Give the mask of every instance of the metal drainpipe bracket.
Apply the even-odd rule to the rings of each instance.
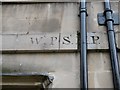
[[[98,21],[98,24],[102,26],[107,24],[105,22],[106,20],[105,15],[102,13],[98,13],[97,17]],[[112,16],[113,14],[114,25],[120,25],[120,22],[118,13],[113,13]]]

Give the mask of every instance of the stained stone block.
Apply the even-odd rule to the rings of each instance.
[[[2,41],[2,50],[8,50],[12,49],[15,50],[16,48],[17,43],[16,42],[17,38],[16,40],[17,36],[15,35],[0,35],[2,38],[1,43]],[[24,42],[24,39],[23,40]],[[20,43],[20,42],[19,41],[19,43]]]
[[[60,50],[77,50],[78,45],[76,44],[78,44],[77,33],[73,33],[75,34],[61,34],[61,38],[60,41],[61,39],[60,44]]]
[[[88,45],[88,49],[92,50],[93,49],[97,50],[98,49],[108,49],[108,47],[107,34],[105,33],[88,33],[87,36]]]
[[[77,68],[81,67],[79,65],[79,54],[77,53],[39,53],[35,53],[31,54],[3,54],[2,64],[2,68],[4,73],[16,72],[20,72],[23,73],[23,72],[27,73],[32,72],[41,73],[46,72],[44,73],[49,73],[54,77],[53,86],[51,87],[56,88],[79,88],[79,80],[80,82],[79,73],[79,69]],[[77,77],[79,78],[76,78]]]
[[[11,1],[16,2],[80,2],[80,0],[2,0],[2,2],[7,2]],[[97,1],[96,0],[87,0],[87,2],[91,2],[91,1],[95,2]],[[105,0],[97,0],[98,1],[100,1],[100,2]],[[113,1],[119,1],[117,0],[110,0]]]
[[[89,82],[88,87],[91,88],[95,88],[95,73],[88,73],[88,84]]]
[[[102,71],[103,71],[103,62],[101,58],[101,53],[95,53],[97,52],[93,53],[88,53],[88,68],[89,72]]]
[[[112,72],[98,72],[100,73],[96,73],[95,76],[95,88],[113,88],[113,83],[112,76]]]
[[[101,58],[103,61],[103,65],[104,71],[111,71],[111,62],[109,53],[103,53],[101,54]]]
[[[50,34],[45,35],[47,34],[42,35],[44,34],[34,35],[19,35],[15,34],[17,35],[3,35],[2,42],[3,47],[1,48],[4,50],[58,50],[59,48],[59,34],[52,34],[48,35]]]
[[[72,51],[76,50],[77,52],[78,48],[78,45],[81,45],[79,44],[78,43],[78,37],[77,33],[42,33],[40,34],[5,34],[1,35],[0,34],[1,38],[2,45],[0,46],[4,46],[1,48],[4,50],[36,50],[40,51],[49,50],[74,50]],[[108,46],[107,34],[105,33],[87,33],[87,40],[88,50],[107,50],[109,49]],[[119,44],[120,40],[119,42],[119,33],[116,34],[116,39],[118,47],[118,49],[120,45]]]
[[[90,32],[104,32],[102,33],[106,32],[106,28],[104,27],[99,26],[98,23],[97,18],[97,14],[101,12],[101,14],[103,10],[104,11],[103,3],[101,2],[99,2],[95,1],[94,3],[94,1],[89,3],[88,1],[87,7],[88,7],[90,8],[87,8],[88,14],[89,14],[87,20],[87,31]],[[93,12],[94,12],[94,13],[93,14]]]
[[[32,34],[41,33],[53,33],[58,32],[56,33],[71,32],[76,32],[79,28],[79,19],[78,14],[79,8],[79,4],[75,3],[44,3],[40,4],[36,3],[38,4],[17,4],[4,5],[3,3],[2,9],[2,13],[3,33],[6,34],[24,34],[28,33]]]
[[[4,2],[12,1],[17,2],[27,2],[25,1],[30,2],[79,2],[79,0],[73,0],[75,1],[71,0],[1,0]]]
[[[27,35],[23,34],[8,34],[10,35],[6,34],[2,35],[3,39],[2,37],[2,47],[3,45],[2,49],[5,50],[35,50],[39,51],[50,50],[77,50],[77,34],[73,34],[69,33],[68,34],[54,33],[49,34],[45,33],[41,33],[43,34],[27,34],[29,35],[25,34]]]

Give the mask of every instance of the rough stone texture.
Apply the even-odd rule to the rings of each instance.
[[[112,74],[111,72],[101,72],[99,73],[95,73],[95,88],[109,88],[107,87],[112,88],[113,88]]]
[[[88,73],[88,80],[89,84],[88,87],[91,88],[95,88],[95,74],[93,73]]]
[[[3,11],[2,22],[3,20],[3,26],[2,31],[3,29],[3,34],[26,34],[51,33],[77,33],[80,27],[79,26],[79,19],[78,15],[79,9],[78,11],[79,5],[80,4],[74,3],[64,3],[66,4],[60,3],[51,3],[53,4],[48,3],[44,3],[42,4],[21,4],[3,5],[2,9]],[[91,7],[88,10],[89,15],[88,16],[88,38],[88,49],[108,49],[107,36],[107,35],[103,33],[106,33],[106,27],[104,26],[99,26],[97,22],[97,14],[104,11],[103,4],[103,3],[98,2],[94,2],[90,3],[89,1],[88,6],[89,7]],[[112,8],[116,13],[119,10],[114,8],[118,8],[118,3],[114,3],[116,2],[112,3],[112,6],[116,6]],[[118,29],[118,26],[115,26],[115,30],[117,33]],[[76,49],[77,46],[73,45],[73,47],[72,46],[69,46]],[[118,40],[119,38],[120,37],[116,38],[118,43],[120,42]],[[95,39],[94,43],[96,43],[97,44],[93,44],[93,39],[93,38]],[[94,26],[91,25],[91,22],[95,23],[94,24]],[[90,37],[92,36],[92,35],[96,37]],[[95,33],[95,32],[99,32],[100,33]],[[93,12],[94,10],[94,13],[90,13]],[[39,8],[39,9],[37,8],[38,6]],[[119,48],[119,43],[118,46]],[[63,45],[62,47],[64,47]],[[27,9],[24,9],[25,8]],[[32,13],[33,12],[35,13]],[[14,49],[14,46],[13,47]]]
[[[14,34],[13,36],[12,34],[10,35],[11,34],[2,35],[2,46],[3,44],[2,50],[18,50],[16,51],[25,50],[32,50],[41,51],[45,50],[47,52],[46,50],[49,50],[47,51],[52,50],[77,50],[77,34],[67,33],[69,34],[61,33],[50,33],[52,34],[40,33],[42,34],[26,35]]]
[[[10,1],[15,2],[80,2],[82,0],[0,0],[3,2],[12,2]],[[97,1],[95,0],[87,0],[87,2],[93,1]],[[110,0],[113,1],[120,1],[118,0]],[[103,0],[96,0],[99,1],[105,1]]]
[[[79,87],[79,69],[78,69],[80,64],[79,61],[79,54],[72,53],[66,54],[68,53],[63,53],[59,54],[59,53],[54,54],[50,53],[42,54],[43,53],[39,54],[7,54],[3,55],[3,59],[2,57],[3,63],[3,72],[47,72],[54,76],[55,78],[53,83],[53,87],[57,87],[62,88],[68,87],[72,88],[73,87]],[[111,88],[113,87],[112,80],[112,74],[110,69],[105,67],[110,67],[109,58],[109,54],[107,53],[91,53],[89,54],[88,55],[89,75],[89,87],[92,88]],[[105,61],[109,63],[108,65],[104,64],[104,60]],[[103,59],[107,58],[106,59],[106,60]],[[8,62],[9,59],[9,64]],[[60,83],[63,82],[65,83]]]
[[[0,37],[2,37],[2,50],[18,50],[16,51],[25,50],[43,51],[45,50],[46,52],[51,50],[52,51],[57,50],[61,51],[62,50],[74,50],[74,51],[78,49],[78,38],[77,33],[51,33],[45,34],[47,33],[42,33],[40,34],[6,34],[0,35]],[[108,50],[109,46],[108,48],[108,43],[107,34],[105,33],[89,33],[91,32],[87,33],[87,40],[88,46],[88,50]],[[120,33],[116,33],[116,40],[118,48],[119,48],[119,35]]]
[[[94,33],[88,33],[87,36],[88,49],[93,50],[95,50],[100,49],[98,50],[104,49],[108,49],[108,45],[107,34],[105,33],[96,33],[92,32]]]
[[[103,62],[101,58],[101,53],[95,53],[97,52],[93,53],[88,53],[88,68],[89,72],[93,72],[97,71],[95,72],[99,71],[103,71],[103,65],[102,67],[103,63]],[[94,56],[93,57],[93,55],[94,55]]]
[[[79,65],[79,54],[73,53],[68,53],[70,54],[64,53],[60,53],[62,54],[56,53],[52,54],[48,53],[44,54],[40,53],[42,54],[7,54],[3,55],[3,59],[2,57],[3,63],[2,61],[3,65],[3,72],[8,72],[6,73],[11,72],[39,72],[43,73],[44,72],[48,73],[53,74],[54,78],[55,78],[53,83],[53,87],[58,88],[63,88],[68,87],[73,88],[78,87],[79,89],[79,69],[77,68],[81,67]],[[7,63],[8,61],[9,59],[9,63]]]
[[[28,33],[30,34],[43,32],[46,33],[53,33],[57,32],[61,33],[64,32],[77,32],[78,29],[79,31],[79,20],[78,13],[79,9],[79,4],[75,3],[64,3],[66,4],[60,3],[51,3],[53,4],[47,3],[43,3],[41,4],[20,4],[14,5],[16,4],[10,5],[3,5],[2,9],[3,11],[2,15],[4,16],[2,18],[3,22],[3,26],[2,31],[3,29],[3,34],[24,34]]]
[[[44,34],[39,34],[37,35],[3,35],[3,44],[2,42],[3,46],[2,49],[5,50],[53,50],[51,49],[58,50],[59,48],[59,34],[53,34],[47,35],[49,34],[45,35],[47,34],[42,35]],[[6,41],[10,41],[10,43],[8,42]]]
[[[0,0],[3,2],[13,1],[20,2],[27,2],[25,1],[30,2],[79,2],[81,0]]]
[[[64,34],[66,33],[62,34],[61,32],[61,35],[60,38],[61,36],[60,41],[60,49],[63,50],[77,50],[78,46],[78,41],[77,37],[78,39],[77,33],[71,34]]]
[[[5,35],[11,34],[15,35],[16,34],[34,34],[46,33],[49,37],[49,34],[58,33],[75,33],[80,30],[79,16],[78,18],[79,10],[79,4],[77,3],[44,3],[40,4],[36,3],[38,4],[4,4],[2,7],[2,21],[3,25],[1,34],[7,34]],[[80,86],[80,57],[79,53],[57,53],[51,52],[53,53],[36,53],[8,54],[3,54],[2,57],[2,64],[0,62],[0,66],[3,64],[3,72],[47,72],[53,75],[55,78],[53,82],[53,86],[51,87],[58,88],[79,88]],[[94,38],[98,41],[94,43],[98,43],[98,46],[94,45],[95,46],[90,46],[93,51],[89,51],[88,53],[88,57],[89,77],[89,87],[92,88],[113,88],[113,84],[112,77],[110,59],[109,53],[108,51],[104,52],[105,51],[96,52],[94,48],[99,48],[99,42],[106,46],[107,46],[107,40],[106,27],[104,26],[99,26],[97,22],[97,13],[100,13],[104,11],[103,3],[101,2],[94,2],[90,3],[90,2],[87,4],[89,8],[88,8],[87,29],[88,33],[91,33],[87,35],[89,36],[94,34],[92,33],[96,33],[94,35],[98,36],[102,39],[99,41],[97,40],[98,38],[96,37]],[[13,42],[8,41],[5,45],[9,46],[13,44],[10,48],[15,49],[15,47],[21,47],[21,46],[18,42],[18,45],[14,45],[16,39],[13,37],[7,36],[13,40]],[[118,47],[120,47],[120,37],[119,30],[118,26],[115,26],[115,31],[117,32],[116,37],[117,35],[116,40],[118,43]],[[118,3],[114,2],[113,4],[112,2],[112,8],[117,12]],[[88,37],[88,39],[89,43],[93,42],[91,38]],[[23,40],[25,39],[20,39],[20,42],[23,43],[22,45],[25,45],[25,44]],[[28,49],[32,47],[28,45],[27,44],[28,44],[27,42],[26,46]],[[100,49],[104,49],[103,45]],[[62,47],[66,50],[65,46]],[[119,59],[120,57],[120,52],[119,54]],[[5,40],[1,38],[3,41]],[[73,39],[72,42],[74,41]]]
[[[102,56],[103,66],[104,71],[111,71],[111,62],[110,58],[109,53],[102,53],[101,58]]]
[[[104,11],[104,3],[96,1],[97,2],[92,2],[91,4],[91,1],[88,5],[89,9],[88,10],[88,23],[87,21],[88,26],[88,30],[86,31],[91,32],[106,32],[106,27],[104,26],[100,26],[98,25],[97,16],[98,13],[103,13]],[[118,2],[111,2],[112,9],[114,12],[115,13],[119,13],[118,10],[118,6],[119,6]],[[115,32],[118,32],[119,30],[118,26],[115,26]],[[89,24],[92,22],[93,25]]]
[[[107,71],[111,71],[111,63],[109,53],[103,52],[104,53],[100,52],[100,53],[95,52],[91,52],[93,53],[88,53],[88,68],[89,72],[94,72]],[[94,58],[93,56],[94,54]]]
[[[89,75],[89,87],[92,88],[113,88],[113,83],[111,70],[110,57],[108,53],[107,52],[105,53],[100,52],[102,53],[97,52],[99,53],[93,52],[92,53],[88,53],[88,61]],[[120,54],[119,52],[119,56],[120,58]]]
[[[90,3],[86,6],[89,7],[88,12],[88,18],[87,27],[88,25],[87,30],[89,32],[106,32],[106,30],[104,29],[107,29],[103,26],[99,26],[97,20],[97,15],[98,13],[102,13],[104,10],[104,8],[103,3],[97,2],[94,2]],[[93,14],[93,12],[94,12],[94,13]],[[92,25],[91,26],[91,24],[92,24]]]

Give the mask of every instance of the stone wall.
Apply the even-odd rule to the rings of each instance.
[[[28,72],[35,72],[48,73],[54,77],[53,84],[52,88],[80,88],[80,56],[78,48],[78,40],[80,28],[80,21],[78,16],[79,14],[79,3],[74,2],[72,3],[67,2],[65,3],[36,3],[32,4],[24,3],[21,4],[17,3],[3,3],[1,7],[2,9],[2,14],[1,18],[2,24],[1,34],[2,40],[1,39],[2,45],[2,52],[3,50],[2,59],[2,70],[4,73],[19,72],[23,73]],[[88,11],[87,23],[88,41],[88,57],[89,88],[113,88],[113,84],[112,77],[110,59],[108,49],[108,44],[106,30],[106,26],[98,26],[97,15],[98,13],[102,13],[104,10],[104,3],[95,1],[87,3]],[[45,35],[46,37],[50,37],[50,40],[46,39],[45,42],[41,43],[35,42],[37,44],[29,44],[30,35],[40,38],[41,35]],[[119,26],[115,26],[116,37],[117,43],[118,48],[120,48],[120,33]],[[114,12],[118,13],[118,9],[119,3],[117,2],[111,2]],[[64,37],[65,34],[64,42],[59,44],[60,37]],[[69,39],[69,37],[67,37],[71,35],[75,36]],[[46,46],[49,42],[51,44]],[[64,45],[61,49],[61,45]],[[58,35],[57,37],[56,39],[56,35]],[[37,41],[36,39],[35,37],[35,41]],[[49,41],[52,40],[52,44],[51,41]],[[119,55],[120,57],[120,52]]]

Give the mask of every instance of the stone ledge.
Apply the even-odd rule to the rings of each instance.
[[[4,34],[0,35],[2,38],[1,42],[2,42],[1,48],[0,51],[4,53],[23,53],[28,52],[26,53],[35,52],[66,52],[78,52],[80,49],[77,47],[81,45],[78,44],[78,38],[77,33],[52,33],[47,34],[41,33],[43,34],[26,34]],[[91,33],[93,32],[87,34],[88,51],[109,51],[108,43],[107,38],[107,34],[105,33]],[[120,46],[118,41],[119,39],[119,33],[116,33],[116,39],[118,47],[118,51],[120,51]]]
[[[27,2],[33,3],[36,2],[70,2],[68,3],[72,2],[70,3],[79,2],[82,0],[1,0],[1,2],[24,2],[22,3]],[[87,2],[95,1],[96,3],[96,0],[87,0]],[[104,0],[97,0],[97,2],[104,2]],[[115,2],[116,1],[120,1],[120,0],[110,0]]]

